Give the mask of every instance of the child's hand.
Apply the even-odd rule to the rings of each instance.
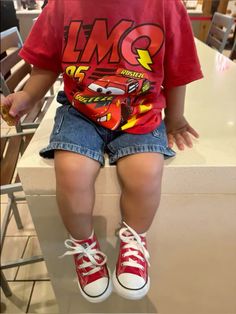
[[[167,132],[168,141],[168,145],[171,149],[173,146],[175,142],[179,150],[184,150],[185,146],[189,147],[190,148],[193,146],[191,136],[189,135],[193,135],[195,138],[199,138],[199,134],[197,133],[195,129],[192,128],[184,117],[180,118],[182,119],[176,121],[167,119],[165,119],[165,123]]]
[[[10,125],[16,125],[20,118],[22,116],[30,111],[32,107],[29,95],[25,92],[24,91],[20,91],[9,95],[5,98],[2,94],[1,97],[1,115],[4,120]]]
[[[15,118],[13,118],[9,113],[9,109],[11,108],[5,105],[4,106],[5,98],[2,93],[1,96],[0,111],[0,115],[4,121],[9,125],[7,126],[14,126],[16,123]]]

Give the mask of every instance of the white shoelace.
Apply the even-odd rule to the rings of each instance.
[[[138,263],[138,260],[142,261],[142,263],[145,259],[149,267],[150,265],[149,261],[150,256],[146,248],[145,249],[145,244],[142,240],[140,236],[130,227],[124,222],[122,223],[126,226],[125,227],[120,229],[119,234],[120,239],[125,243],[126,243],[123,247],[124,249],[128,249],[128,251],[123,254],[123,257],[130,257],[129,260],[122,263],[123,266],[129,266],[141,269],[143,270],[144,267]],[[139,255],[139,251],[141,251],[144,257],[144,258]],[[131,257],[135,257],[137,260],[135,260]]]
[[[65,252],[61,257],[63,257],[67,255],[73,255],[78,254],[78,259],[82,258],[85,256],[90,260],[88,261],[83,261],[83,262],[79,267],[79,269],[83,269],[89,267],[93,268],[87,272],[83,272],[82,275],[84,276],[93,274],[99,271],[105,263],[106,263],[107,259],[106,255],[97,249],[95,248],[96,244],[96,242],[94,242],[86,247],[71,239],[68,239],[64,242],[66,247],[67,248],[71,250]]]

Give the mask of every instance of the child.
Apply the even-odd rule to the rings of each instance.
[[[41,150],[41,156],[55,159],[55,167],[58,205],[62,219],[70,235],[65,244],[68,250],[64,255],[74,255],[79,288],[83,296],[90,302],[101,302],[109,296],[112,290],[112,280],[115,290],[122,296],[129,299],[139,299],[147,294],[150,284],[148,273],[149,257],[146,240],[146,233],[150,227],[159,204],[164,157],[175,156],[172,147],[175,142],[180,150],[192,146],[190,134],[198,138],[197,133],[184,118],[185,85],[202,77],[189,19],[181,0],[104,0],[98,3],[94,0],[51,0],[44,9],[34,26],[20,53],[21,57],[34,66],[31,77],[23,91],[8,96],[3,103],[10,107],[10,114],[17,118],[29,110],[46,92],[62,71],[64,80],[64,92],[58,94],[58,100],[62,105],[57,110],[54,126],[48,147]],[[119,232],[120,242],[120,252],[115,270],[112,277],[108,268],[106,255],[101,251],[92,226],[92,215],[95,199],[94,183],[101,167],[104,163],[104,152],[108,153],[111,164],[116,164],[122,190],[120,201],[123,225]],[[162,120],[162,110],[165,109],[165,124]],[[168,141],[166,134],[165,125],[167,125]]]

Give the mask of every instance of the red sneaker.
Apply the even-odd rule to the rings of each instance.
[[[81,294],[89,301],[93,303],[101,302],[105,300],[111,294],[112,290],[112,284],[110,278],[110,272],[106,264],[107,258],[105,254],[100,251],[100,247],[96,237],[93,233],[89,238],[85,240],[81,240],[69,239],[65,241],[65,247],[71,250],[66,252],[64,255],[74,255],[74,259],[75,263],[78,280],[78,283]]]
[[[149,261],[148,263],[149,255],[146,246],[146,234],[139,235],[130,227],[124,222],[125,227],[120,229],[119,236],[121,241],[120,244],[120,250],[119,257],[117,263],[115,272],[113,274],[113,284],[118,294],[125,298],[135,300],[140,299],[146,295],[149,289],[150,285],[150,280],[148,276],[148,266],[150,266]]]

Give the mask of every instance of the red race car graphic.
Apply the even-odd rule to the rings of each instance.
[[[122,123],[122,125],[132,117],[138,110],[134,110],[133,106],[137,106],[136,101],[132,102],[132,99],[138,99],[138,96],[147,92],[151,86],[150,82],[145,78],[135,78],[118,74],[119,75],[105,76],[93,82],[82,92],[77,92],[74,97],[72,105],[89,118],[99,124],[107,128],[114,130],[118,128]],[[139,112],[143,112],[143,104]],[[131,73],[137,73],[136,71]]]
[[[115,95],[124,95],[144,93],[150,89],[150,82],[146,79],[134,79],[136,78],[125,77],[120,75],[114,76],[105,76],[102,78],[97,80],[89,85],[88,88],[92,91],[97,92],[102,94]]]

